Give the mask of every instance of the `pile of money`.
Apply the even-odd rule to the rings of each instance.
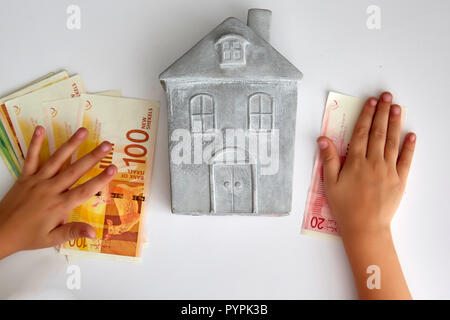
[[[359,98],[333,92],[330,92],[327,99],[320,136],[326,136],[332,140],[337,147],[341,162],[344,163],[355,124],[363,107],[365,101]],[[318,153],[317,153],[313,170],[311,182],[306,204],[301,233],[313,236],[325,237],[338,239],[340,235],[338,225],[329,208],[324,188],[323,166]],[[406,109],[402,107],[402,123],[405,119]]]
[[[79,128],[84,127],[90,131],[87,138],[65,166],[66,167],[91,151],[103,141],[108,140],[113,146],[111,152],[76,182],[75,187],[98,175],[103,169],[112,164],[116,165],[118,172],[114,179],[106,187],[70,213],[67,222],[85,222],[95,227],[97,239],[77,239],[63,244],[60,249],[61,253],[73,256],[91,255],[98,256],[117,257],[134,260],[140,258],[142,246],[144,242],[143,221],[153,162],[159,113],[159,102],[121,97],[121,90],[108,91],[96,94],[87,94],[80,75],[71,76],[65,71],[51,73],[31,83],[25,87],[5,97],[0,99],[0,132],[1,156],[12,175],[17,178],[20,174],[35,127],[40,125],[46,128],[46,134],[40,156],[43,163]]]

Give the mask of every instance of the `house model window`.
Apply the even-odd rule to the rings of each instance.
[[[217,41],[216,45],[218,49],[221,62],[220,61],[221,66],[226,66],[245,65],[246,61],[245,56],[245,50],[248,43],[246,39],[241,36],[233,34],[229,34],[222,37]]]
[[[214,102],[213,97],[207,94],[199,94],[194,96],[190,100],[191,129],[192,133],[203,133],[214,129]]]
[[[265,93],[255,93],[249,97],[249,102],[248,100],[249,108],[249,129],[256,131],[268,131],[272,130],[273,126],[273,100],[271,96]]]

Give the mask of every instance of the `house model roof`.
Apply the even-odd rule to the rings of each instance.
[[[264,39],[248,26],[238,19],[232,17],[227,19],[214,29],[168,68],[160,75],[160,81],[180,81],[184,82],[210,80],[239,81],[245,80],[254,81],[274,81],[285,80],[296,81],[302,79],[302,73]],[[245,63],[241,65],[230,66],[224,67],[221,63],[220,53],[218,49],[218,44],[229,35],[245,38]]]

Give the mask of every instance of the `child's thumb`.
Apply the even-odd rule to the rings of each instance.
[[[317,141],[320,151],[320,157],[323,165],[324,177],[326,183],[334,183],[337,181],[340,168],[340,161],[338,152],[333,142],[327,137],[322,136],[317,139]]]
[[[51,245],[56,245],[61,244],[67,241],[80,238],[90,238],[92,239],[96,237],[96,233],[94,228],[88,224],[79,222],[73,222],[71,223],[67,223],[62,225],[50,232],[50,239]]]

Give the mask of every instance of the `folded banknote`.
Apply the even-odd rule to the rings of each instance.
[[[321,130],[321,135],[326,136],[332,140],[336,146],[342,163],[345,159],[354,127],[365,102],[363,99],[334,92],[330,92],[327,99]],[[324,188],[323,166],[318,153],[314,164],[311,182],[307,198],[306,207],[302,224],[301,233],[314,236],[333,238],[337,239],[340,236],[339,231],[339,227],[329,208]],[[402,108],[402,123],[405,118],[405,108]]]

